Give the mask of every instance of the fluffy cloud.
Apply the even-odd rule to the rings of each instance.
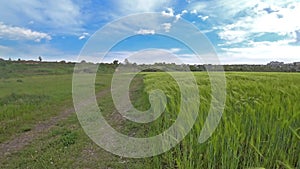
[[[154,12],[164,8],[171,5],[171,0],[114,0],[114,2],[118,8],[122,11],[123,14],[135,13],[142,12]]]
[[[300,48],[297,46],[290,45],[288,44],[292,41],[286,40],[279,40],[281,41],[271,42],[267,41],[261,42],[250,42],[251,46],[247,47],[226,48],[222,48],[225,52],[221,54],[222,56],[222,62],[225,63],[250,63],[248,64],[266,63],[272,60],[277,60],[287,62],[291,62],[298,61],[299,59]]]
[[[179,48],[172,48],[168,50],[171,52],[169,53],[177,53],[181,51],[181,49]]]
[[[298,22],[298,18],[300,11],[300,2],[289,0],[267,1],[256,0],[250,1],[243,0],[239,1],[223,0],[215,0],[208,2],[194,2],[189,5],[189,11],[194,10],[201,11],[201,16],[209,16],[214,25],[213,29],[222,41],[218,42],[219,50],[223,63],[266,63],[272,60],[279,60],[287,62],[291,62],[299,60],[299,54],[300,50],[299,46],[300,38],[300,22]]]
[[[205,16],[199,15],[198,18],[199,18],[203,21],[207,20],[209,17],[210,16]]]
[[[166,63],[176,62],[176,63],[180,64],[184,63],[181,58],[176,55],[173,54],[170,50],[162,49],[151,49],[147,50],[143,50],[136,52],[128,57],[128,60],[135,63],[142,64],[142,63],[149,64],[165,62]]]
[[[0,21],[13,25],[24,26],[28,25],[28,23],[50,30],[53,32],[65,33],[69,33],[73,34],[77,32],[82,30],[82,24],[83,26],[81,10],[79,6],[70,0],[56,0],[46,1],[32,0],[28,1],[24,0],[17,1],[13,0],[11,1],[0,1]]]
[[[181,14],[185,14],[189,12],[187,10],[183,10],[181,13]]]
[[[225,19],[229,19],[231,18],[240,12],[244,10],[254,6],[261,1],[259,0],[250,0],[252,1],[246,0],[238,0],[240,1],[232,0],[213,0],[209,1],[195,1],[189,4],[188,7],[189,10],[193,11],[194,14],[197,14],[199,12],[204,13],[204,14],[209,16],[213,16],[219,19],[220,20]]]
[[[188,13],[188,11],[187,10],[183,10],[181,13],[176,15],[175,18],[177,22],[183,15]]]
[[[78,39],[81,40],[82,40],[86,38],[91,34],[85,32],[83,33],[82,33],[81,37],[80,35]]]
[[[256,36],[262,36],[267,33],[273,33],[274,36],[287,38],[290,39],[297,39],[297,33],[300,28],[300,22],[298,22],[298,16],[300,12],[300,2],[291,3],[273,4],[265,2],[261,2],[252,7],[250,11],[245,11],[248,15],[236,18],[233,23],[222,26],[217,27],[214,29],[219,30],[218,34],[221,39],[225,40],[227,45],[238,43],[249,43],[249,40],[251,40]]]
[[[198,13],[196,9],[193,10],[189,12],[192,14],[197,14]]]
[[[82,40],[86,38],[84,35],[82,35],[77,39]]]
[[[231,44],[244,42],[247,39],[248,33],[249,32],[237,30],[232,30],[224,28],[224,30],[219,33],[218,34],[219,37],[223,40],[224,40],[226,45],[231,45]]]
[[[0,57],[6,59],[10,58],[14,60],[17,60],[18,58],[27,60],[31,59],[36,60],[38,59],[38,56],[42,56],[43,60],[52,61],[66,60],[67,61],[73,61],[77,58],[75,57],[79,54],[77,52],[71,53],[67,53],[66,51],[62,51],[58,49],[52,47],[48,44],[35,43],[33,44],[24,44],[21,46],[12,46],[14,47],[6,46],[1,46],[0,44]]]
[[[155,34],[155,30],[144,29],[140,29],[140,30],[136,32],[137,34],[146,35],[154,35]]]
[[[300,13],[300,3],[294,3],[294,5],[292,6],[288,6],[287,8],[277,7],[278,8],[278,12],[274,12],[270,13],[266,11],[264,12],[265,11],[260,12],[258,16],[256,17],[252,17],[249,22],[251,24],[253,25],[249,25],[250,29],[254,32],[272,32],[277,33],[281,35],[285,35],[295,31],[295,30],[300,29],[300,22],[298,21],[298,17]]]
[[[157,48],[157,49],[150,50],[132,51],[111,51],[103,58],[103,62],[111,63],[112,61],[116,59],[120,61],[122,61],[126,59],[127,58],[130,62],[143,63],[147,63],[164,62],[168,63],[170,62],[174,62],[174,59],[170,59],[171,55],[173,57],[177,57],[181,60],[185,62],[182,63],[195,63],[191,60],[193,59],[195,61],[196,56],[192,54],[174,54],[179,52],[183,49],[177,48],[165,49],[161,49]],[[163,56],[168,56],[166,57],[161,57]],[[178,62],[179,64],[183,62]]]
[[[43,39],[47,40],[51,40],[51,36],[45,33],[34,31],[25,28],[17,27],[6,25],[4,23],[0,22],[0,38],[8,39],[13,40],[33,40],[37,42],[39,42]]]
[[[170,23],[163,23],[162,25],[165,30],[165,32],[170,32],[170,30],[172,26],[172,24]]]
[[[162,13],[163,16],[169,17],[173,17],[174,15],[174,10],[171,8],[167,8],[165,12],[164,10]]]

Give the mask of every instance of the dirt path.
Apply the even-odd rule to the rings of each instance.
[[[60,112],[58,116],[55,116],[46,121],[41,122],[36,125],[33,129],[18,136],[13,139],[6,142],[0,144],[0,159],[5,157],[10,154],[21,150],[26,146],[33,142],[36,139],[43,133],[47,132],[59,122],[66,119],[75,112],[74,107],[71,107],[62,112]],[[110,88],[103,90],[96,95],[97,99],[98,98],[105,95],[106,94],[110,91]]]

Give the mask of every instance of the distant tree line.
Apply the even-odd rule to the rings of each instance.
[[[137,65],[136,63],[131,63],[127,61],[123,65],[123,67],[128,67],[128,69],[130,68],[134,70],[138,70],[146,72],[155,72],[172,70],[177,71],[186,71],[187,69],[191,71],[208,71],[206,70],[215,71],[232,71],[253,72],[300,72],[300,62],[297,62],[285,64],[283,62],[279,62],[273,61],[265,65],[249,65],[245,64],[227,65],[214,65],[210,64],[196,65],[198,64],[193,65],[183,64],[179,65],[174,63],[156,63],[149,65],[151,64],[141,64]]]
[[[83,60],[79,63],[88,65],[82,70],[77,70],[87,73],[93,73],[96,71],[92,71],[92,67],[96,65],[98,66],[97,72],[105,72],[110,73],[122,69],[128,71],[132,71],[136,72],[139,71],[148,72],[171,71],[205,71],[209,70],[214,71],[232,71],[255,72],[300,72],[300,62],[290,63],[286,64],[282,62],[273,61],[265,65],[249,65],[245,64],[227,65],[215,65],[207,64],[203,65],[199,64],[192,65],[184,64],[167,63],[163,62],[162,63],[146,64],[140,64],[132,63],[127,59],[125,59],[124,62],[120,62],[114,59],[112,63],[98,63],[87,62]],[[23,60],[19,59],[15,61],[10,59],[6,60],[0,58],[0,66],[4,66],[11,63],[20,64],[20,63],[32,65],[41,64],[70,64],[75,66],[76,62],[68,62],[64,61],[56,62],[42,62],[42,58],[38,56],[38,61],[30,60]]]

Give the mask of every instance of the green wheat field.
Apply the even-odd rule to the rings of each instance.
[[[158,156],[141,159],[132,159],[119,157],[104,150],[91,141],[81,127],[74,112],[62,119],[56,119],[46,131],[36,132],[37,125],[47,121],[65,111],[73,107],[72,96],[72,65],[63,67],[50,65],[48,69],[43,66],[43,70],[37,66],[33,70],[25,67],[18,73],[6,71],[11,68],[1,69],[0,88],[0,146],[6,145],[16,138],[21,137],[32,132],[32,140],[25,145],[13,151],[8,151],[1,149],[0,168],[89,168],[118,169],[124,168],[199,169],[241,169],[245,168],[270,169],[300,169],[300,73],[274,73],[226,72],[226,88],[227,92],[225,108],[221,121],[213,135],[203,144],[198,144],[198,138],[210,108],[211,94],[210,83],[208,74],[204,72],[198,72],[194,73],[199,90],[200,100],[199,115],[190,133],[177,145],[169,151]],[[98,99],[100,109],[111,126],[123,134],[138,137],[146,137],[158,134],[170,127],[176,120],[180,104],[180,90],[178,84],[168,73],[158,72],[144,73],[137,74],[131,84],[130,94],[131,100],[136,108],[140,110],[147,110],[150,106],[148,95],[152,89],[161,89],[167,95],[167,103],[165,111],[158,119],[151,123],[139,124],[123,119],[117,116],[110,92],[103,92]],[[109,91],[113,70],[97,73],[95,85],[96,93],[105,90]]]

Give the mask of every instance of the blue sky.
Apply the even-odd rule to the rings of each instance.
[[[55,61],[65,60],[70,61],[76,61],[78,55],[86,41],[99,29],[105,25],[122,17],[138,13],[149,12],[157,12],[176,20],[184,19],[192,23],[204,33],[214,46],[221,62],[225,64],[236,64],[240,63],[255,64],[266,63],[273,60],[288,62],[300,61],[300,0],[278,0],[274,1],[260,0],[175,0],[84,0],[53,0],[49,1],[29,0],[11,0],[9,1],[0,1],[0,58],[29,59],[37,60],[38,56],[42,56],[44,60]],[[114,59],[122,60],[136,52],[149,48],[158,48],[177,55],[186,63],[195,63],[191,56],[191,52],[183,45],[171,39],[157,35],[149,30],[139,30],[136,35],[124,41],[114,47],[105,61],[110,62]],[[173,25],[164,25],[171,30]]]

